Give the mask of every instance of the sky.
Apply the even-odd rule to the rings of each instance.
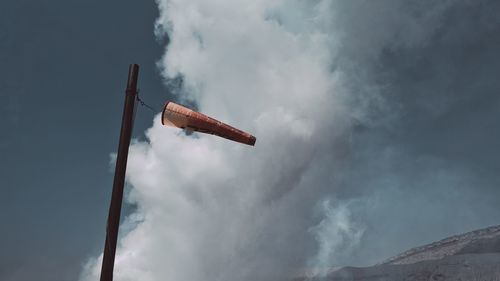
[[[155,63],[162,55],[165,42],[156,40],[153,30],[158,11],[155,3],[146,1],[29,1],[8,0],[0,2],[0,96],[3,101],[0,105],[0,127],[1,131],[0,150],[0,214],[2,223],[0,245],[0,280],[77,280],[85,259],[102,251],[106,219],[113,177],[110,155],[117,147],[129,63],[141,64],[139,85],[143,99],[159,108],[169,97],[169,91],[164,87]],[[134,137],[141,138],[144,130],[152,124],[152,113],[140,108],[136,117]]]
[[[255,148],[204,135],[190,135],[162,126],[158,116],[143,108],[138,108],[127,174],[128,187],[115,270],[115,280],[286,280],[297,268],[318,269],[331,266],[374,264],[409,248],[500,222],[499,151],[500,83],[496,75],[500,69],[499,2],[491,0],[403,1],[338,1],[264,0],[245,1],[159,0],[155,2],[123,1],[7,1],[0,3],[0,95],[4,101],[0,107],[1,201],[0,280],[98,280],[106,217],[112,182],[113,155],[117,145],[128,63],[140,63],[139,85],[141,97],[159,111],[166,99],[193,105],[199,110],[257,136]]]

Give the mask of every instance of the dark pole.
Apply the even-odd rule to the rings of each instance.
[[[103,281],[113,281],[113,272],[120,217],[122,202],[128,153],[132,133],[134,109],[137,95],[137,83],[139,67],[137,64],[130,64],[129,69],[128,80],[127,84],[121,130],[117,157],[115,171],[111,201],[109,211],[107,224],[105,245],[104,249],[100,280]]]

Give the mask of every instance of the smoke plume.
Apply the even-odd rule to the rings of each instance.
[[[160,12],[155,31],[158,36],[168,36],[169,42],[164,56],[158,63],[166,82],[180,102],[195,103],[200,111],[251,133],[257,137],[256,147],[249,147],[212,136],[195,134],[188,136],[174,129],[163,127],[158,116],[146,134],[147,141],[134,143],[130,149],[127,179],[132,188],[127,199],[138,208],[122,225],[129,230],[120,240],[115,269],[115,280],[220,280],[288,280],[297,270],[335,266],[372,264],[409,247],[456,232],[493,223],[500,213],[492,196],[497,179],[484,168],[481,175],[459,159],[463,151],[447,143],[450,134],[462,134],[451,115],[464,100],[473,99],[468,90],[457,86],[462,80],[449,47],[456,46],[455,55],[460,56],[460,44],[474,45],[473,32],[495,33],[499,25],[493,16],[479,20],[464,16],[465,11],[475,10],[489,16],[481,3],[462,1],[345,1],[259,0],[245,1],[157,0]],[[102,257],[89,261],[80,280],[97,280]],[[477,52],[475,60],[486,60],[484,52]],[[473,27],[455,25],[470,20]],[[468,145],[467,139],[455,141]],[[470,73],[469,79],[481,79]],[[450,126],[450,132],[439,134]]]

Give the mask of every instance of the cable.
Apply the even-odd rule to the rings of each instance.
[[[140,104],[140,105],[145,107],[150,110],[153,114],[156,114],[158,111],[154,108],[143,101],[139,96],[139,92],[138,90],[136,98],[137,100]]]

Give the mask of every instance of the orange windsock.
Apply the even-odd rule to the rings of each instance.
[[[210,117],[185,107],[172,102],[167,102],[162,113],[162,124],[166,125],[199,132],[216,135],[227,139],[253,146],[256,141],[255,137],[247,133]]]

